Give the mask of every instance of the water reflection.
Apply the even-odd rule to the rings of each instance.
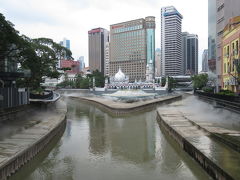
[[[34,180],[37,179],[75,179],[92,180],[96,179],[101,180],[120,180],[124,179],[129,180],[144,180],[148,179],[152,180],[165,179],[207,179],[209,178],[203,170],[194,162],[184,154],[174,141],[171,146],[160,130],[156,122],[156,111],[145,112],[124,117],[115,117],[108,114],[91,105],[73,100],[66,100],[68,103],[68,121],[65,133],[61,140],[47,156],[44,160],[39,160],[37,168],[29,168],[18,172],[14,177],[19,177],[18,173],[25,174],[25,177],[20,179]]]

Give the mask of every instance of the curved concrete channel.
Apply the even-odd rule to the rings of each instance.
[[[59,100],[56,104],[55,110],[48,114],[43,116],[45,119],[39,122],[16,133],[11,136],[0,141],[0,180],[4,180],[19,169],[19,168],[25,164],[40,152],[44,148],[45,148],[52,139],[56,136],[60,135],[64,132],[66,124],[66,114],[67,110],[65,102]]]
[[[163,127],[167,131],[170,136],[172,136],[183,149],[185,151],[195,160],[199,163],[202,167],[212,178],[221,180],[226,179],[240,179],[240,158],[239,153],[229,147],[229,143],[222,141],[224,143],[220,143],[209,136],[213,136],[213,129],[204,127],[204,128],[190,120],[188,115],[185,116],[175,108],[176,109],[164,109],[160,108],[157,112],[158,115],[157,118],[159,125]],[[102,107],[108,112],[117,115],[127,114],[130,113],[137,112],[152,106],[165,103],[168,104],[177,100],[182,99],[181,94],[176,96],[166,96],[161,98],[145,101],[141,101],[133,103],[127,103],[115,102],[111,100],[99,98],[100,97],[76,97],[70,96],[70,98],[77,98],[94,104],[101,108]],[[215,130],[221,131],[224,133],[229,132],[236,133],[236,131],[227,131],[222,128],[215,128]],[[214,147],[215,155],[212,155],[213,151],[210,146],[210,144]],[[230,167],[228,166],[228,162],[233,166]]]
[[[155,99],[148,100],[144,101],[140,101],[132,103],[126,103],[117,101],[117,102],[114,101],[109,99],[105,99],[98,97],[85,97],[69,96],[69,97],[74,99],[78,99],[82,101],[86,101],[93,104],[97,105],[100,109],[103,109],[107,111],[108,113],[116,115],[122,115],[137,112],[144,110],[147,108],[151,108],[154,106],[164,104],[168,104],[175,101],[183,99],[181,95],[171,95],[169,96],[163,96],[159,98]]]
[[[215,179],[240,179],[239,173],[240,171],[240,160],[239,153],[233,150],[226,145],[214,141],[210,136],[211,133],[206,131],[205,129],[201,129],[198,124],[195,124],[189,120],[180,112],[175,109],[161,109],[157,111],[157,119],[160,126],[172,137],[176,140],[182,149],[190,155],[194,160],[200,164],[207,173]],[[49,116],[49,120],[35,125],[22,132],[0,142],[0,179],[5,179],[13,173],[20,167],[32,158],[50,142],[52,138],[64,131],[66,124],[65,115],[66,117],[66,105],[62,101],[56,109],[57,113],[52,116]],[[78,99],[81,101],[96,105],[100,109],[102,109],[108,113],[116,115],[124,115],[148,109],[158,105],[171,103],[182,99],[182,95],[176,95],[172,96],[164,96],[160,98],[132,103],[127,103],[115,102],[111,100],[98,97],[84,97],[68,96],[72,99]],[[215,151],[215,156],[211,155],[213,150]],[[228,166],[228,161],[232,166]]]
[[[185,151],[195,160],[199,163],[206,172],[215,179],[221,180],[228,179],[240,179],[240,155],[238,151],[231,145],[227,141],[217,139],[213,134],[217,132],[225,134],[225,133],[229,133],[233,134],[240,133],[239,131],[233,131],[222,128],[216,127],[209,127],[209,124],[207,125],[203,123],[196,123],[192,121],[193,115],[189,114],[185,114],[179,107],[172,107],[170,108],[159,108],[157,112],[158,116],[157,120],[159,124],[182,148]]]

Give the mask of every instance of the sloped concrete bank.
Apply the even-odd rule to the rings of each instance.
[[[157,112],[157,120],[160,126],[181,146],[196,162],[200,164],[205,171],[214,179],[220,180],[235,179],[240,179],[240,158],[239,153],[228,147],[228,146],[213,140],[210,136],[211,133],[208,132],[190,122],[184,116],[181,112],[175,110],[160,108]]]
[[[175,101],[180,100],[182,99],[182,95],[168,95],[170,96],[165,96],[155,99],[148,100],[144,101],[140,101],[132,103],[125,103],[117,101],[109,100],[111,99],[106,99],[98,97],[83,97],[69,96],[70,98],[75,99],[79,99],[79,100],[91,103],[95,105],[99,108],[104,110],[111,114],[116,115],[122,115],[137,112],[144,110],[149,109],[157,105],[164,104],[168,104]]]
[[[1,122],[17,118],[21,116],[27,112],[27,113],[31,113],[32,110],[33,112],[33,107],[32,109],[31,105],[21,105],[23,106],[14,107],[6,109],[0,109],[0,122]]]
[[[30,160],[40,152],[43,148],[47,146],[50,141],[56,136],[60,136],[64,132],[66,125],[66,116],[67,108],[65,103],[59,100],[56,105],[55,111],[51,112],[46,115],[43,114],[44,120],[37,124],[22,131],[17,133],[6,139],[0,140],[0,179],[5,180],[15,172],[22,166]]]

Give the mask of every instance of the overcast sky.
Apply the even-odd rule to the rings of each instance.
[[[8,20],[15,24],[15,28],[20,31],[21,34],[24,34],[32,38],[43,37],[50,38],[57,42],[61,40],[65,37],[71,41],[71,48],[74,58],[76,59],[80,56],[85,56],[85,62],[88,66],[88,30],[93,28],[102,27],[109,30],[109,25],[135,19],[142,18],[149,16],[156,16],[156,48],[160,48],[160,13],[161,7],[173,5],[183,15],[182,30],[191,33],[198,34],[199,38],[199,70],[201,70],[202,53],[204,49],[207,49],[208,44],[207,39],[208,41],[208,0],[0,0],[0,11],[6,18]]]

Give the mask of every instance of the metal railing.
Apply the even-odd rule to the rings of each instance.
[[[14,88],[10,87],[8,88],[0,88],[0,109],[10,108],[19,106],[29,104],[29,90],[25,88]]]
[[[208,97],[217,99],[222,100],[233,102],[235,102],[240,103],[240,97],[238,96],[232,96],[224,95],[209,93],[202,92],[198,91],[195,91],[195,95],[196,94]]]

